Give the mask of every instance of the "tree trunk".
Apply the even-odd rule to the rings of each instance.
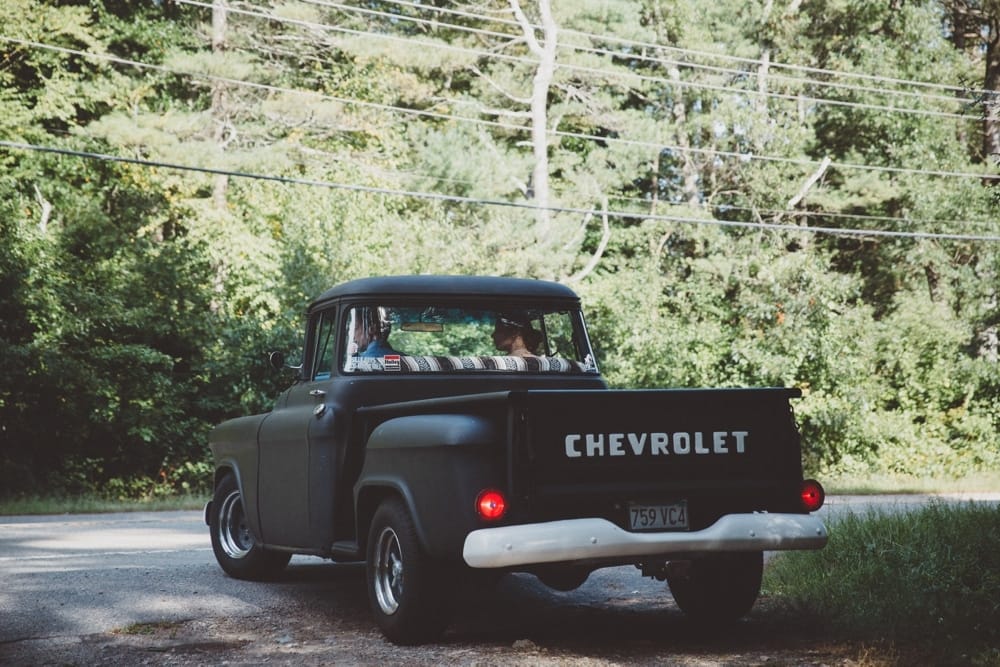
[[[654,157],[650,187],[651,196],[650,213],[655,215],[657,211],[659,196],[659,188],[661,161],[660,157],[661,151],[657,150]]]
[[[966,14],[957,7],[951,7],[952,26],[951,37],[953,45],[959,53],[964,53],[967,47],[967,41]],[[956,136],[960,144],[965,144],[967,140],[964,123],[958,122],[956,125]],[[956,97],[964,97],[964,91],[956,91]]]
[[[985,100],[984,107],[983,149],[984,158],[994,165],[1000,163],[1000,36],[996,20],[989,20],[989,31],[986,43],[984,87],[987,95]]]
[[[762,40],[760,62],[757,75],[757,93],[756,109],[761,118],[762,123],[767,116],[768,107],[766,94],[768,89],[768,78],[771,59],[771,49],[773,41],[770,37],[770,31],[769,23],[773,6],[773,0],[767,0],[763,9],[761,32]]]
[[[758,69],[757,82],[757,89],[758,95],[756,107],[763,120],[766,119],[768,111],[767,97],[768,87],[768,78],[771,59],[771,53],[770,49],[765,47],[762,51]]]
[[[547,108],[549,89],[554,78],[558,30],[552,14],[549,0],[538,0],[538,7],[543,33],[542,43],[536,39],[534,28],[524,14],[517,0],[509,0],[512,9],[521,27],[530,50],[538,59],[538,66],[533,80],[531,102],[531,131],[534,162],[531,184],[538,207],[536,236],[541,243],[549,242],[551,213],[549,209],[550,203],[547,127]]]
[[[674,103],[672,108],[676,133],[676,141],[680,148],[680,155],[682,170],[682,190],[685,201],[692,206],[699,206],[701,202],[701,194],[699,186],[700,172],[691,145],[687,131],[686,102],[682,86],[676,86]],[[680,81],[680,71],[673,67],[670,72],[670,78],[674,81]]]
[[[213,139],[220,149],[224,149],[226,138],[228,121],[227,114],[227,97],[226,84],[216,81],[212,86],[211,116],[215,124]],[[212,31],[211,46],[213,54],[222,54],[226,48],[227,14],[226,0],[213,0],[212,19]],[[218,209],[225,209],[227,201],[228,181],[228,176],[220,174],[215,176],[213,191],[213,205]]]

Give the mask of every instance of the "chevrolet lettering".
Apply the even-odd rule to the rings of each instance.
[[[571,434],[566,436],[564,442],[566,456],[570,458],[614,456],[642,456],[647,453],[653,456],[667,455],[708,454],[741,454],[745,453],[748,431],[715,431],[710,433],[694,432],[682,432],[622,433],[599,433]]]
[[[373,622],[389,640],[405,645],[436,640],[450,624],[451,597],[467,587],[491,585],[502,573],[534,577],[554,590],[571,591],[603,567],[632,567],[661,582],[683,613],[711,630],[749,613],[760,591],[764,551],[819,549],[828,541],[825,525],[812,513],[823,504],[823,487],[803,475],[800,437],[791,406],[801,391],[782,387],[610,389],[599,371],[578,296],[564,284],[515,278],[424,275],[364,278],[332,287],[310,303],[300,350],[271,352],[271,363],[287,382],[269,412],[227,420],[210,433],[215,492],[204,510],[215,558],[228,576],[254,580],[272,579],[296,554],[365,565],[367,594]]]

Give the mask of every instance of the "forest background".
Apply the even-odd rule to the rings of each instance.
[[[0,495],[93,493],[127,498],[203,489],[210,481],[206,433],[228,416],[265,410],[289,380],[268,370],[266,352],[300,348],[304,306],[329,285],[361,276],[412,273],[515,275],[563,281],[581,293],[603,372],[614,387],[789,386],[804,390],[796,406],[809,474],[960,476],[1000,469],[1000,225],[1000,4],[994,0],[714,0],[525,0],[462,2],[291,0],[3,0],[0,17]]]

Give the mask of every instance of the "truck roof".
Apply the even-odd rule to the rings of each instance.
[[[314,306],[342,297],[368,296],[479,296],[521,298],[550,298],[580,300],[575,292],[567,286],[555,282],[531,279],[487,276],[429,275],[400,275],[357,279],[330,288],[313,302]]]

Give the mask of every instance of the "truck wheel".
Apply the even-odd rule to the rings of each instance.
[[[763,567],[763,557],[761,552],[723,554],[690,561],[686,567],[667,567],[667,582],[675,601],[684,613],[696,621],[723,622],[734,621],[749,612],[756,600],[760,590]]]
[[[539,568],[533,572],[544,585],[557,591],[566,592],[574,590],[583,585],[589,577],[591,570],[568,565]]]
[[[247,523],[240,492],[235,477],[227,473],[220,481],[215,491],[209,521],[212,546],[216,559],[225,572],[234,578],[252,580],[263,580],[273,577],[284,569],[291,557],[289,553],[266,550],[257,543]]]
[[[369,601],[378,625],[386,637],[394,643],[411,645],[433,640],[440,636],[448,624],[451,598],[448,587],[444,581],[444,568],[425,554],[419,542],[413,522],[404,504],[397,498],[390,498],[380,505],[372,520],[367,547],[367,578]]]

